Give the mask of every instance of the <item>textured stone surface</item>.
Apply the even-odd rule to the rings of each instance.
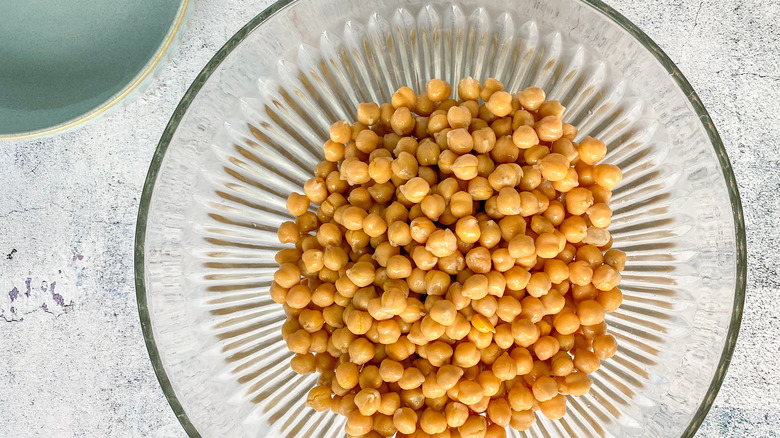
[[[158,386],[144,346],[135,303],[132,258],[136,211],[149,161],[170,114],[197,73],[218,48],[249,19],[271,3],[266,0],[199,0],[188,30],[170,62],[142,95],[109,117],[54,138],[0,143],[0,407],[0,426],[4,437],[185,437]],[[780,210],[780,149],[775,146],[780,140],[780,43],[780,6],[770,1],[612,0],[612,4],[653,38],[674,60],[702,98],[722,136],[735,169],[744,204],[748,235],[748,290],[741,334],[726,380],[697,437],[775,437],[780,429],[780,313],[779,254],[774,246],[780,237],[775,218]]]

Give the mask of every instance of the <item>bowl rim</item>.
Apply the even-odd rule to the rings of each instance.
[[[179,6],[173,21],[154,53],[147,61],[141,70],[128,82],[124,84],[122,89],[95,107],[84,113],[75,115],[70,119],[54,125],[29,131],[13,132],[5,134],[0,133],[0,141],[11,140],[18,140],[48,136],[71,129],[107,112],[115,106],[143,84],[161,63],[173,42],[180,33],[181,28],[190,9],[191,5],[195,0],[179,0]]]
[[[630,34],[656,57],[687,97],[707,133],[716,154],[726,182],[732,211],[736,241],[736,282],[733,309],[723,350],[712,380],[703,399],[680,438],[692,438],[700,427],[711,407],[723,382],[734,351],[740,328],[746,290],[747,259],[745,226],[741,200],[735,176],[724,145],[707,110],[691,85],[668,55],[647,35],[638,27],[616,10],[600,0],[578,0],[603,14]],[[158,144],[150,165],[141,196],[137,221],[134,254],[136,297],[145,342],[156,376],[171,407],[186,433],[192,438],[201,437],[177,397],[163,365],[154,337],[144,282],[144,255],[146,230],[150,203],[155,183],[168,147],[182,118],[186,113],[191,103],[211,75],[232,51],[251,33],[276,13],[299,0],[278,0],[253,18],[230,38],[216,53],[197,76],[178,104]]]

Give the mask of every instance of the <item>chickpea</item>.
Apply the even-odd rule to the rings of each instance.
[[[419,422],[421,430],[429,434],[435,434],[444,432],[447,428],[447,421],[445,415],[438,411],[429,408],[424,411],[420,417],[420,422]]]
[[[288,349],[294,353],[299,354],[307,354],[311,345],[311,335],[306,331],[302,329],[299,329],[288,336],[286,340]]]
[[[467,129],[463,128],[458,128],[448,131],[446,137],[448,149],[458,155],[466,154],[472,150],[474,146],[474,139]]]
[[[517,375],[517,365],[514,359],[512,359],[506,352],[499,357],[495,361],[492,366],[492,371],[496,377],[503,381],[513,380]]]
[[[472,116],[471,112],[468,108],[461,106],[452,106],[447,112],[447,119],[449,124],[451,128],[455,129],[462,128],[468,128],[471,122]]]
[[[311,301],[312,293],[308,286],[300,284],[297,284],[288,290],[286,298],[286,303],[290,308],[295,309],[303,309],[308,306]]]
[[[515,259],[511,257],[511,256],[506,248],[498,248],[500,249],[495,249],[491,255],[491,258],[493,269],[500,272],[505,272],[510,269],[515,265]]]
[[[553,142],[561,138],[563,134],[563,129],[561,119],[555,116],[548,116],[544,117],[534,125],[534,129],[541,141]],[[582,160],[582,151],[580,154]]]
[[[540,401],[539,405],[541,411],[545,416],[551,420],[559,420],[565,415],[566,411],[566,399],[563,395],[559,394],[549,400],[544,401]]]
[[[316,371],[316,366],[314,354],[308,353],[306,354],[297,354],[292,358],[290,363],[292,370],[298,374],[310,374]]]
[[[611,221],[612,210],[609,207],[602,203],[596,203],[586,210],[588,217],[593,225],[599,228],[607,228]]]
[[[490,153],[496,145],[497,137],[495,131],[488,127],[477,129],[472,132],[472,144],[473,150],[481,154]]]
[[[450,199],[450,206],[449,204],[450,211],[455,218],[459,218],[473,214],[473,200],[470,194],[464,191],[461,191],[454,193]]]
[[[617,269],[605,264],[600,266],[593,271],[593,276],[592,278],[593,284],[599,291],[606,291],[614,289],[620,283],[620,274]]]
[[[433,341],[441,337],[444,333],[446,329],[443,325],[435,321],[430,315],[426,315],[421,321],[420,327],[423,333],[423,337],[429,341]]]
[[[523,174],[519,186],[523,190],[532,190],[539,186],[542,182],[542,178],[541,173],[537,166],[523,166],[522,168]]]
[[[325,385],[315,386],[308,394],[306,402],[307,406],[311,407],[317,411],[322,412],[330,408],[332,397],[331,389]]]
[[[561,351],[551,358],[551,374],[555,376],[559,376],[564,377],[570,374],[574,369],[573,361],[569,354],[564,351]]]
[[[426,89],[427,97],[433,102],[440,102],[448,98],[452,92],[451,87],[448,83],[439,79],[431,79],[426,85]]]
[[[467,253],[465,261],[469,269],[478,274],[484,274],[489,272],[492,266],[491,257],[489,250],[483,247],[475,247]]]
[[[350,344],[348,349],[350,360],[357,364],[364,364],[371,360],[374,356],[375,352],[373,344],[365,338],[358,338]]]
[[[458,385],[458,398],[460,402],[468,406],[473,405],[481,401],[484,395],[482,388],[477,382],[462,379]]]
[[[391,168],[393,176],[397,177],[403,180],[409,180],[413,178],[417,175],[419,167],[418,161],[412,153],[405,151],[401,151],[398,155],[396,159],[392,161]]]
[[[410,201],[410,202],[417,203],[421,202],[430,192],[430,186],[428,182],[422,178],[418,177],[417,177],[411,179],[399,188],[404,197]]]
[[[580,371],[586,374],[594,373],[600,366],[600,362],[597,356],[592,352],[584,349],[580,349],[575,351],[574,358],[574,366]]]
[[[546,360],[552,357],[558,353],[560,346],[557,339],[551,336],[544,336],[538,339],[534,345],[534,352],[540,360]]]
[[[503,428],[509,426],[510,420],[511,420],[512,410],[507,400],[503,398],[499,398],[490,401],[487,410],[487,415],[494,424],[490,426],[497,426]]]
[[[458,430],[460,431],[461,438],[484,438],[487,432],[487,422],[485,417],[477,415],[471,415]]]
[[[285,288],[290,288],[296,285],[300,282],[301,275],[300,271],[296,265],[291,263],[283,263],[279,268],[274,275],[274,281],[282,287]]]
[[[355,142],[354,143],[358,150],[364,153],[370,153],[377,149],[380,140],[378,135],[374,132],[370,130],[364,130],[359,132],[355,138]]]
[[[452,302],[445,300],[440,300],[434,304],[429,313],[431,318],[438,323],[446,327],[451,325],[454,323],[457,312],[457,310]]]
[[[497,117],[504,117],[508,115],[512,112],[512,95],[504,91],[495,91],[486,102],[485,106],[491,113]]]
[[[381,396],[380,406],[378,410],[379,413],[386,416],[392,416],[400,407],[401,402],[400,399],[400,395],[396,392],[389,392],[387,393],[383,393]]]
[[[417,430],[417,424],[418,420],[417,413],[412,409],[408,407],[401,407],[393,414],[393,423],[399,432],[404,434],[411,435]]]
[[[445,414],[447,425],[451,428],[456,428],[461,426],[465,423],[468,418],[469,414],[469,410],[466,405],[456,401],[451,401],[446,404],[445,409]]]
[[[579,303],[577,307],[577,315],[580,320],[582,325],[592,325],[601,323],[604,319],[604,308],[596,300],[586,300]]]
[[[546,179],[554,182],[565,179],[570,169],[570,162],[565,156],[557,153],[549,153],[539,161],[539,165],[542,176]]]
[[[416,96],[414,92],[411,88],[403,86],[405,87],[400,87],[397,91],[393,93],[391,99],[391,103],[394,108],[398,108],[402,107],[413,108],[416,101]]]
[[[414,112],[418,114],[426,117],[432,114],[436,108],[436,104],[428,98],[427,93],[422,93],[416,97],[416,100],[414,106]]]
[[[493,93],[504,90],[504,84],[494,78],[487,78],[482,86],[480,94],[480,98],[485,101],[488,102]]]
[[[570,139],[566,138],[565,135],[562,138],[553,142],[551,150],[554,153],[560,154],[564,156],[570,163],[579,160],[579,152]]]
[[[521,91],[517,96],[519,101],[523,108],[529,111],[535,111],[539,110],[542,105],[545,101],[545,93],[542,89],[535,87],[529,87]]]
[[[350,185],[353,186],[367,183],[371,179],[368,164],[354,157],[348,157],[342,162],[341,171],[341,179],[345,181]],[[319,203],[323,201],[317,201],[316,199],[328,195],[324,190],[321,196],[311,195],[307,190],[307,194],[312,201],[312,202]],[[304,186],[304,190],[306,191],[306,186]]]
[[[542,160],[548,155],[550,155],[550,151],[548,147],[544,145],[535,145],[523,151],[523,158],[527,164],[532,165],[540,166]],[[558,170],[563,171],[567,169],[559,168],[557,164],[549,163],[548,167],[547,165],[549,175],[556,175]]]
[[[622,292],[619,288],[615,288],[607,291],[599,291],[595,300],[604,308],[605,312],[614,312],[619,307],[622,302],[623,298]]]
[[[506,280],[506,288],[510,290],[517,291],[523,290],[527,285],[530,279],[531,275],[527,270],[519,266],[516,266],[503,273]]]
[[[328,140],[323,144],[323,149],[324,155],[327,160],[331,162],[337,162],[343,160],[345,156],[345,145],[341,143],[333,142],[332,140]]]
[[[615,269],[619,272],[624,270],[627,258],[626,253],[620,250],[616,249],[611,249],[604,253],[603,258],[604,262]]]
[[[387,345],[397,342],[401,335],[401,330],[398,322],[392,319],[387,320],[379,321],[376,325],[378,336],[378,340],[380,344]]]
[[[460,340],[466,337],[469,333],[471,329],[471,325],[469,322],[462,314],[458,313],[456,316],[455,322],[451,325],[446,327],[445,332],[446,336],[453,340]]]
[[[408,390],[402,390],[401,395],[402,404],[403,404],[413,409],[418,410],[424,405],[425,399],[424,394],[423,396],[422,391],[419,387],[414,389]]]
[[[475,274],[468,278],[463,284],[462,291],[463,296],[472,299],[472,300],[484,298],[488,293],[488,280],[486,276],[481,274]]]
[[[526,410],[520,411],[513,410],[510,425],[513,429],[520,431],[524,431],[530,429],[536,421],[535,413],[530,409]]]
[[[520,346],[526,347],[534,344],[538,339],[540,335],[539,329],[533,322],[533,321],[527,318],[520,318],[514,320],[511,325],[512,333],[516,343]]]
[[[589,136],[588,135],[580,144],[578,149],[580,160],[587,165],[593,165],[604,158],[607,152],[607,146],[602,142]]]
[[[587,188],[577,187],[566,193],[566,205],[567,211],[573,215],[578,216],[583,214],[594,204],[593,195]]]
[[[381,401],[381,394],[375,389],[371,388],[367,388],[359,391],[355,396],[354,400],[360,414],[364,416],[372,416],[378,411]]]
[[[298,227],[295,222],[288,221],[281,224],[277,232],[277,236],[279,241],[283,244],[292,243],[297,243],[300,238],[300,231]]]
[[[515,144],[512,136],[506,135],[497,138],[496,143],[492,150],[490,152],[490,157],[497,163],[511,163],[517,161],[521,149]]]
[[[438,230],[433,232],[426,241],[425,249],[435,256],[438,257],[445,257],[454,253],[457,249],[457,239],[454,233],[448,229],[443,230]]]
[[[420,165],[425,166],[432,166],[437,164],[441,152],[438,144],[429,139],[425,139],[420,142],[416,152],[416,158]]]
[[[481,85],[478,81],[471,77],[470,77],[459,80],[457,88],[458,97],[463,100],[478,100],[480,97]]]
[[[303,309],[299,315],[299,323],[303,329],[310,333],[314,333],[322,329],[325,322],[321,311],[317,310],[307,309]]]
[[[438,369],[436,374],[437,384],[446,391],[454,387],[458,383],[460,379],[463,375],[463,370],[459,367],[452,365],[447,364]]]
[[[451,166],[452,171],[456,177],[462,180],[472,180],[478,176],[478,166],[479,160],[476,156],[469,154],[464,154],[457,158]]]
[[[407,300],[407,305],[403,312],[399,315],[401,319],[408,323],[412,323],[420,320],[424,315],[424,309],[422,303],[418,300],[414,298],[410,297]]]
[[[536,272],[532,274],[526,287],[528,294],[534,297],[538,298],[548,294],[552,285],[550,278],[545,272]]]
[[[611,191],[622,181],[622,172],[617,166],[606,164],[597,164],[593,170],[593,176],[596,184],[605,189]]]
[[[566,108],[558,101],[554,100],[550,100],[545,102],[540,105],[538,112],[540,117],[554,116],[561,119]]]
[[[593,352],[598,359],[602,360],[606,360],[612,357],[617,351],[617,345],[616,341],[614,337],[610,335],[601,335],[595,337],[592,344],[593,348]]]
[[[359,122],[367,126],[375,125],[379,120],[380,116],[380,111],[379,106],[375,103],[360,103],[357,108],[357,118]]]
[[[368,434],[372,430],[374,422],[373,417],[362,415],[358,409],[349,413],[347,417],[347,421],[345,430],[347,434],[351,435],[360,436]]]
[[[470,342],[464,342],[456,346],[453,356],[453,364],[463,368],[467,368],[476,365],[480,359],[480,353],[476,345]]]
[[[406,368],[403,373],[402,377],[397,382],[400,388],[407,390],[414,389],[420,387],[424,381],[425,377],[419,369],[411,367],[413,368]]]
[[[345,389],[351,389],[358,385],[359,369],[357,365],[351,362],[343,362],[336,367],[335,372],[335,377],[340,386]]]
[[[373,179],[375,183],[382,184],[388,182],[393,175],[392,166],[394,160],[390,157],[381,156],[374,159],[368,164],[368,174],[369,178]]]
[[[590,390],[591,382],[586,373],[582,372],[574,372],[565,376],[565,386],[568,393],[572,395],[577,396],[585,395]]]
[[[399,135],[408,135],[414,130],[415,120],[409,108],[407,107],[400,107],[394,111],[390,119],[390,127],[392,128],[393,132]]]
[[[407,337],[402,336],[396,343],[388,345],[386,348],[387,356],[392,359],[397,361],[401,361],[407,359],[415,350],[415,346],[409,341]]]
[[[552,233],[541,233],[536,239],[534,244],[536,251],[536,256],[547,259],[553,259],[558,255],[561,249],[559,245],[560,241],[556,235]]]

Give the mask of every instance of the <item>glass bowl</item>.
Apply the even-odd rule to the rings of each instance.
[[[136,280],[139,311],[150,356],[165,394],[186,431],[194,437],[342,437],[343,417],[306,409],[304,399],[316,376],[297,376],[288,368],[289,354],[279,332],[285,314],[268,296],[278,244],[274,230],[289,217],[285,209],[285,196],[300,189],[318,160],[331,121],[352,116],[355,105],[363,101],[385,102],[396,87],[407,84],[420,89],[429,78],[498,77],[512,92],[531,85],[541,86],[568,108],[565,119],[609,145],[608,162],[620,165],[626,176],[614,194],[613,245],[629,254],[623,278],[624,305],[607,319],[611,332],[619,339],[620,351],[595,374],[592,392],[570,401],[567,415],[558,423],[541,418],[527,433],[510,432],[510,436],[545,437],[690,437],[701,424],[722,382],[737,337],[745,289],[745,234],[737,186],[723,146],[699,98],[668,57],[633,24],[597,0],[516,0],[509,2],[460,1],[301,0],[279,2],[252,20],[222,48],[200,74],[176,110],[153,158],[141,201],[136,240]]]

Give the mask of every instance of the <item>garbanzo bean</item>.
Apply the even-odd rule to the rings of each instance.
[[[580,159],[584,164],[593,165],[604,158],[607,152],[607,146],[602,142],[589,136],[580,143],[578,150]]]
[[[418,418],[416,412],[412,409],[408,407],[402,407],[396,411],[393,416],[393,423],[399,432],[409,435],[413,434],[417,429]]]
[[[433,102],[440,102],[448,98],[452,92],[451,87],[448,83],[442,80],[438,79],[431,79],[426,85],[426,89],[427,97]]]
[[[486,108],[494,115],[497,117],[503,117],[509,115],[512,111],[512,95],[504,91],[497,91],[493,93],[485,104]]]
[[[507,424],[522,431],[533,425],[535,409],[554,420],[566,413],[565,395],[583,395],[590,389],[590,374],[617,351],[614,338],[606,333],[605,313],[615,311],[621,303],[620,272],[625,268],[626,254],[611,247],[609,200],[623,175],[615,165],[599,164],[608,151],[603,143],[587,136],[579,145],[573,143],[577,128],[561,121],[565,108],[558,101],[547,101],[543,90],[531,87],[512,96],[498,80],[488,78],[483,85],[470,77],[457,83],[460,103],[450,98],[452,87],[434,78],[419,96],[409,87],[400,87],[387,104],[359,104],[356,123],[335,122],[323,149],[327,160],[317,164],[301,195],[292,192],[285,207],[297,219],[279,226],[279,242],[295,244],[275,255],[279,266],[269,291],[270,298],[283,305],[287,318],[281,335],[295,355],[290,366],[296,373],[322,372],[319,385],[306,401],[318,410],[331,409],[346,416],[349,436],[390,436],[397,432],[412,436],[502,438]]]
[[[484,416],[476,415],[470,415],[469,417],[462,426],[458,428],[461,438],[484,438],[487,432],[487,422]]]
[[[365,125],[370,126],[375,124],[379,121],[380,113],[379,106],[375,103],[360,103],[357,108],[357,120]]]
[[[535,111],[539,110],[542,105],[545,101],[546,96],[544,90],[536,87],[528,87],[522,91],[517,95],[519,102],[526,110],[531,111]]]
[[[495,131],[488,127],[484,127],[472,131],[472,146],[474,151],[482,154],[491,152],[495,146],[497,139]]]

